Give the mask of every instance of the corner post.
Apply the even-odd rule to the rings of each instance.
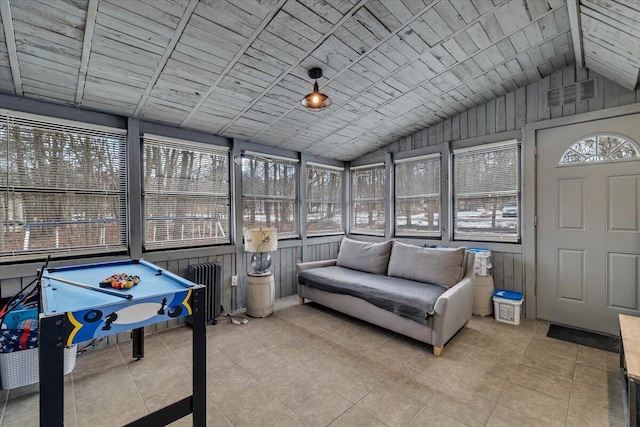
[[[142,256],[144,219],[142,200],[143,196],[141,139],[140,136],[140,123],[138,119],[132,118],[127,119],[127,176],[128,212],[129,248],[130,258],[139,260]]]

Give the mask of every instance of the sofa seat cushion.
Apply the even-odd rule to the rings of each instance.
[[[387,241],[379,243],[361,242],[344,237],[342,241],[337,260],[337,265],[356,270],[377,274],[387,274],[387,269],[393,241]]]
[[[305,270],[298,275],[298,283],[329,292],[349,295],[360,298],[376,306],[412,320],[424,325],[428,325],[428,316],[433,314],[436,301],[447,289],[437,285],[381,275],[377,275],[337,266]]]
[[[401,243],[396,241],[391,252],[388,268],[388,275],[396,277],[439,285],[449,288],[458,283],[465,274],[465,248],[445,248],[439,249],[425,248]]]

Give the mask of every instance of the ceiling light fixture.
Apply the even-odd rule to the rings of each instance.
[[[314,84],[313,92],[308,94],[301,100],[301,104],[305,107],[311,109],[323,109],[331,104],[331,100],[328,96],[324,94],[319,92],[319,88],[318,86],[317,79],[322,77],[322,69],[317,67],[309,69],[308,73],[309,77],[316,80]]]

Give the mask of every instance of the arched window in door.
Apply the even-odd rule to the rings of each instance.
[[[640,148],[637,143],[623,136],[608,134],[597,134],[588,136],[573,144],[564,152],[559,162],[560,166],[580,164],[581,163],[595,163],[630,160],[640,160]]]

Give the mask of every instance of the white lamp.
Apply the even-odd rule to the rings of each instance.
[[[245,233],[245,251],[254,253],[251,259],[251,265],[253,269],[253,274],[266,274],[271,264],[271,258],[269,252],[277,250],[277,229],[273,228],[261,228],[247,229]]]

